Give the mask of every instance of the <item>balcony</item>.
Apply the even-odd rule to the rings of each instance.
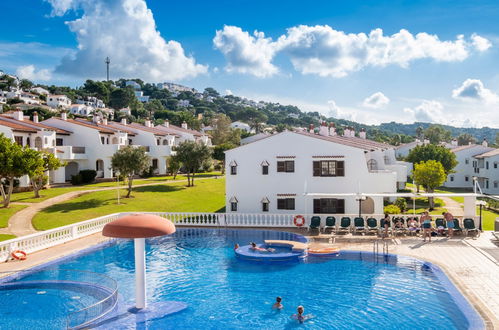
[[[56,152],[56,154],[59,159],[71,160],[76,159],[74,160],[83,159],[87,159],[86,151],[85,147],[71,146],[57,146],[56,148],[55,146]]]

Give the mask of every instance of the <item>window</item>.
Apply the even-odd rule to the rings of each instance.
[[[23,146],[23,137],[21,136],[14,136],[15,143],[17,143],[19,145]]]
[[[314,199],[313,202],[313,207],[314,213],[319,214],[341,214],[345,213],[344,200],[344,199],[322,198],[320,199]]]
[[[48,140],[46,136],[44,139],[44,143],[47,144],[48,144]]]
[[[469,159],[467,159],[469,158],[465,159],[465,163],[466,165],[469,164]]]
[[[494,164],[494,169],[497,169],[498,168],[498,164],[496,161]]]
[[[133,139],[128,139],[128,143],[129,145],[133,145],[132,140]]]
[[[105,144],[105,138],[103,137],[101,137],[101,143],[104,144]]]
[[[233,165],[232,167],[231,165],[231,175],[236,175],[237,173],[237,166]]]
[[[344,161],[314,161],[313,164],[313,176],[344,176]]]
[[[489,169],[489,163],[487,160],[486,165],[486,169]]]
[[[26,141],[26,145],[29,146],[31,146],[31,142],[29,137],[27,137]]]
[[[499,181],[494,181],[493,186],[494,184],[494,188],[499,188]]]
[[[277,172],[294,172],[294,161],[278,161],[277,164]]]
[[[277,209],[288,210],[294,210],[295,208],[295,199],[293,198],[279,198],[281,199],[277,199]]]
[[[487,179],[485,182],[485,188],[488,189],[489,189],[489,182]]]
[[[269,167],[269,163],[267,161],[263,161],[261,164],[262,168],[262,175],[268,175]]]
[[[261,202],[262,202],[262,212],[268,212],[269,210],[269,200],[267,198],[263,198]]]
[[[229,200],[229,201],[231,205],[231,211],[235,212],[236,211],[237,211],[238,206],[238,202],[237,198],[233,197]]]
[[[152,162],[152,168],[154,169],[158,169],[158,159],[153,159]]]
[[[388,156],[384,156],[384,160],[385,164],[390,164],[390,158]]]
[[[453,182],[454,180],[454,176],[451,175],[450,177],[450,181]]]
[[[469,182],[469,176],[465,176],[465,181],[468,182]]]
[[[370,171],[377,170],[377,161],[373,159],[371,159],[367,162],[368,170]]]

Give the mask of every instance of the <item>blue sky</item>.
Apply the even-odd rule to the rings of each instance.
[[[87,78],[102,79],[105,73],[104,57],[111,56],[111,79],[139,77],[152,82],[174,81],[201,89],[210,85],[223,93],[231,93],[251,98],[297,105],[304,109],[367,123],[426,121],[464,126],[484,126],[499,127],[499,80],[498,67],[499,5],[492,1],[214,1],[177,2],[153,0],[3,0],[4,15],[0,21],[0,69],[40,82],[78,86]]]

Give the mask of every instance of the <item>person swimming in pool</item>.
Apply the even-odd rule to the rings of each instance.
[[[304,315],[304,307],[300,305],[300,306],[297,307],[297,313],[292,315],[291,317],[296,320],[300,323],[304,323],[307,320],[312,318],[314,316],[310,314],[306,315]]]
[[[266,248],[258,247],[255,242],[252,242],[250,243],[251,247],[250,249],[255,251],[264,252],[275,252],[275,249],[271,248]]]
[[[282,298],[280,297],[276,297],[276,302],[273,304],[272,309],[280,310],[284,308],[283,307],[282,302],[281,304]]]

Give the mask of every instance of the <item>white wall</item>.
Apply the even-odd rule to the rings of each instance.
[[[368,172],[364,150],[306,136],[291,132],[283,132],[262,140],[257,141],[226,152],[226,210],[230,213],[230,199],[235,196],[238,201],[238,213],[262,213],[261,200],[265,197],[270,200],[269,213],[313,213],[313,198],[303,196],[304,192],[325,193],[391,193],[396,192],[396,172],[372,173]],[[313,162],[318,160],[343,160],[345,164],[345,177],[313,177]],[[295,173],[277,173],[277,156],[295,156]],[[295,194],[295,210],[291,211],[277,209],[277,194]],[[358,203],[354,197],[345,198],[345,213],[358,213]],[[270,164],[268,175],[262,175],[261,164],[264,160]],[[237,163],[237,175],[230,175],[230,165],[233,160]],[[383,213],[382,200],[377,198],[375,213]],[[333,156],[345,156],[336,159],[326,158],[312,158],[312,156]]]
[[[446,180],[443,185],[447,187],[460,188],[473,188],[473,182],[472,177],[478,175],[473,172],[473,163],[474,159],[473,156],[492,150],[492,148],[484,147],[480,145],[475,145],[475,146],[455,152],[456,158],[458,165],[454,169],[455,173],[449,174]],[[466,164],[466,160],[468,160],[468,164]],[[466,177],[468,177],[468,181],[466,181]],[[450,180],[452,176],[453,180]]]

